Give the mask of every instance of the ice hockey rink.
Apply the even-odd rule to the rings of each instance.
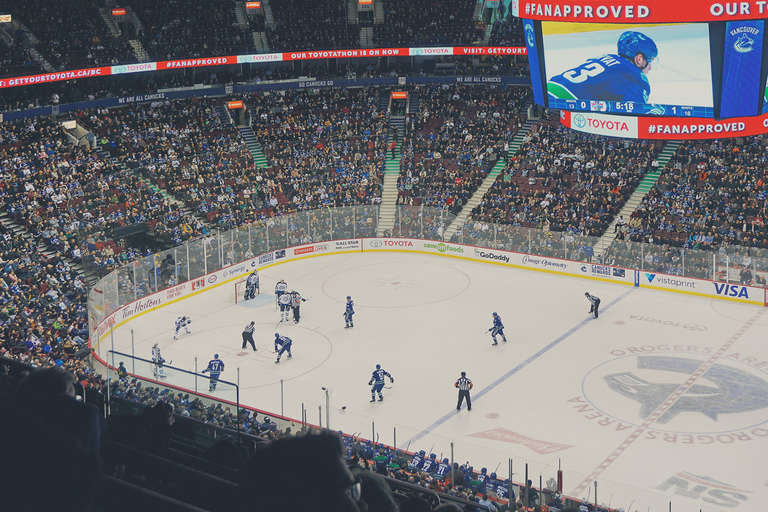
[[[535,486],[555,476],[559,466],[564,472],[564,494],[593,500],[597,481],[598,502],[629,511],[669,511],[679,512],[760,510],[768,500],[768,480],[762,455],[768,452],[768,317],[762,307],[472,262],[446,257],[396,253],[353,253],[292,261],[260,270],[261,294],[251,302],[231,303],[232,284],[223,285],[140,316],[119,327],[114,334],[115,350],[130,353],[132,329],[135,354],[148,359],[155,340],[175,367],[201,370],[216,352],[227,365],[221,379],[240,383],[240,403],[299,421],[304,406],[308,422],[379,440],[386,444],[451,458],[451,442],[454,459],[508,477],[511,457],[514,482],[523,483],[526,469]],[[274,285],[280,278],[305,297],[300,324],[280,323],[274,302]],[[372,403],[368,381],[377,363],[395,377],[382,402]],[[473,380],[472,411],[457,411],[455,381],[463,370]],[[293,357],[276,364],[272,343],[276,332],[293,338]],[[493,346],[489,332],[494,311],[502,317],[508,342]],[[241,349],[243,326],[255,320],[257,352]],[[192,317],[191,333],[173,340],[174,320],[182,313]],[[344,301],[348,294],[355,300],[354,329],[344,329]],[[591,318],[585,290],[602,298],[600,318]]]

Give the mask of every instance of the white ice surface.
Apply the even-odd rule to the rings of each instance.
[[[768,444],[768,317],[761,308],[735,303],[425,255],[384,253],[321,256],[280,265],[260,271],[262,294],[256,300],[235,305],[226,301],[234,285],[225,285],[137,317],[115,331],[115,350],[130,352],[130,329],[134,330],[136,355],[149,358],[152,344],[159,341],[164,357],[178,367],[193,370],[197,356],[200,370],[216,352],[228,366],[221,379],[236,382],[239,374],[242,403],[275,414],[280,414],[280,378],[285,382],[284,416],[299,420],[303,402],[310,423],[326,422],[324,386],[330,390],[330,427],[369,438],[375,431],[381,443],[431,451],[449,458],[453,441],[455,460],[498,471],[499,476],[508,477],[508,458],[513,458],[514,481],[523,482],[527,462],[529,477],[538,485],[540,474],[544,482],[562,465],[566,494],[594,498],[593,480],[598,482],[598,501],[631,510],[667,511],[670,500],[675,512],[726,510],[752,511],[768,502],[764,458]],[[305,297],[300,324],[279,324],[272,293],[276,281],[282,278]],[[394,375],[395,382],[382,403],[370,403],[368,380],[377,363]],[[457,412],[454,382],[464,370],[473,381],[473,410]],[[674,388],[691,377],[690,364],[717,370],[718,379],[710,380],[711,373],[698,376],[690,390],[671,404],[663,405]],[[293,357],[275,365],[271,346],[275,331],[294,339]],[[676,413],[643,425],[640,402],[626,395],[642,394],[651,411],[660,405]],[[488,332],[494,310],[503,318],[509,342],[493,346]],[[173,341],[173,320],[182,313],[192,316],[192,334]],[[258,352],[240,349],[242,327],[254,319]],[[347,294],[355,300],[354,329],[344,329],[343,311]],[[585,290],[602,298],[600,319],[590,319]],[[606,375],[642,384],[619,392],[607,386]],[[640,362],[672,361],[673,369],[637,368]],[[170,383],[177,377],[169,370]]]

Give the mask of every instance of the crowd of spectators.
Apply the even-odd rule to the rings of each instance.
[[[40,72],[42,68],[32,58],[21,42],[15,42],[10,47],[4,39],[0,38],[0,76],[5,77],[34,74]]]
[[[359,48],[360,44],[360,26],[348,24],[346,3],[330,0],[322,0],[311,3],[302,2],[298,0],[272,0],[270,3],[274,19],[274,25],[267,28],[267,33],[270,50],[276,52],[313,49],[320,50]]]
[[[564,128],[556,121],[546,121],[539,124],[527,134],[515,158],[509,162],[472,214],[474,220],[555,231],[565,231],[597,237],[602,234],[647,171],[651,169],[661,147],[652,141],[620,139],[585,134]]]
[[[498,20],[494,22],[488,46],[512,46],[519,47],[526,46],[525,37],[523,27],[523,19],[511,15],[506,18]]]
[[[96,0],[87,0],[83,2],[45,2],[30,9],[27,2],[12,0],[11,5],[15,4],[19,18],[25,23],[27,28],[40,41],[34,46],[56,70],[86,68],[138,62],[136,55],[127,40],[121,36],[114,37],[106,23],[100,16]]]
[[[460,0],[453,2],[442,2],[431,0],[408,1],[404,0],[388,0],[384,2],[385,22],[374,26],[374,42],[377,47],[435,46],[446,45],[470,45],[482,40],[484,33],[484,25],[472,19],[476,2],[469,0]]]
[[[525,118],[524,110],[530,98],[530,88],[524,87],[489,88],[485,86],[445,85],[438,84],[415,88],[411,94],[413,102],[418,97],[419,109],[407,121],[409,126],[402,147],[401,170],[398,180],[398,204],[442,208],[455,215],[460,211],[500,158],[508,158],[503,149],[513,137]]]
[[[209,57],[255,53],[251,30],[239,28],[235,16],[235,0],[224,0],[213,3],[209,2],[192,2],[177,0],[158,2],[154,0],[131,0],[131,7],[143,24],[143,33],[139,33],[139,38],[151,59],[159,61],[186,58]]]

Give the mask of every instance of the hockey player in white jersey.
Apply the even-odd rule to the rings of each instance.
[[[246,288],[244,298],[244,300],[254,299],[256,295],[260,293],[258,272],[255,269],[248,277],[246,283]]]
[[[165,361],[161,354],[158,342],[155,342],[153,346],[152,350],[153,372],[155,379],[162,379],[166,378],[164,374],[163,365]]]
[[[280,309],[280,316],[281,314],[280,322],[288,322],[291,313],[293,300],[291,293],[282,293],[278,298],[278,302]]]
[[[188,325],[191,324],[191,320],[188,316],[185,315],[178,317],[175,323],[175,328],[176,326],[175,333],[173,339],[176,340],[178,339],[178,335],[181,329],[184,328],[187,334],[191,334],[190,329],[189,331]]]

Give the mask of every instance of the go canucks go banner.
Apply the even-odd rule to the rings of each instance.
[[[599,23],[655,23],[751,20],[768,18],[768,3],[764,0],[730,1],[709,1],[695,0],[681,1],[659,0],[618,0],[544,1],[513,0],[511,7],[512,14],[522,18],[553,21]]]
[[[562,124],[569,128],[587,133],[626,138],[671,140],[728,138],[768,133],[768,114],[755,117],[738,117],[720,121],[707,118],[663,117],[638,117],[563,111],[560,114]]]

